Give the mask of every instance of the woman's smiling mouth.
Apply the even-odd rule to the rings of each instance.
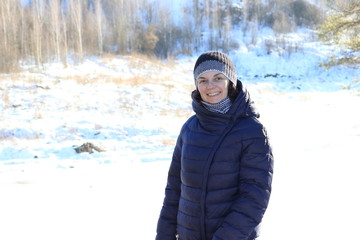
[[[213,93],[208,93],[207,95],[210,97],[216,96],[220,94],[220,92],[215,92]]]

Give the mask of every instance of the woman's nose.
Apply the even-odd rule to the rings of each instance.
[[[209,81],[207,85],[207,88],[212,88],[216,85],[215,84],[213,81]]]

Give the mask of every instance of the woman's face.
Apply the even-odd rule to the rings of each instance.
[[[209,72],[205,72],[198,77],[197,82],[198,90],[203,101],[214,104],[219,102],[224,99],[228,96],[228,90],[229,80],[221,73],[217,71],[207,71]]]

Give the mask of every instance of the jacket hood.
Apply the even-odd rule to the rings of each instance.
[[[245,88],[240,80],[237,80],[237,85],[238,95],[232,104],[229,110],[226,114],[216,113],[212,112],[208,110],[199,102],[195,99],[194,94],[196,90],[192,91],[192,97],[193,101],[192,104],[193,110],[196,114],[197,117],[203,126],[210,124],[210,125],[218,123],[228,125],[230,121],[234,121],[241,118],[250,117],[254,117],[259,118],[260,116],[255,109],[254,104],[251,100],[250,95],[246,88]]]

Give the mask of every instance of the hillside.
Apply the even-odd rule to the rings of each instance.
[[[34,239],[43,240],[154,239],[156,223],[163,199],[167,173],[175,143],[182,124],[192,115],[190,94],[194,87],[192,69],[197,56],[202,50],[212,49],[209,44],[196,48],[192,45],[196,39],[173,43],[177,46],[174,56],[160,60],[152,55],[111,51],[121,43],[108,42],[108,52],[98,53],[93,34],[91,40],[81,62],[72,37],[68,39],[69,54],[59,60],[54,60],[55,53],[50,41],[42,41],[43,48],[36,49],[50,54],[36,60],[36,54],[29,59],[16,60],[16,71],[0,74],[0,214],[0,239],[13,240]],[[228,52],[235,63],[239,77],[250,92],[269,134],[275,157],[275,169],[272,198],[264,219],[261,240],[325,240],[353,239],[358,236],[359,196],[356,191],[359,182],[360,128],[360,69],[340,66],[326,70],[317,65],[330,55],[339,52],[336,47],[318,42],[311,27],[299,27],[294,31],[280,34],[265,26],[243,31],[243,25],[232,28],[233,47]],[[77,153],[76,149],[88,142],[103,150],[99,151]],[[202,35],[207,43],[211,36],[209,29],[204,26]],[[174,23],[182,18],[178,11],[173,11]],[[29,53],[33,43],[24,46],[23,52]],[[3,62],[11,64],[11,57],[2,57]],[[20,56],[8,51],[9,56]]]
[[[162,202],[167,172],[176,138],[184,121],[192,114],[190,94],[194,87],[193,83],[192,70],[196,56],[185,56],[172,60],[160,61],[138,55],[123,56],[108,55],[100,57],[87,57],[82,64],[76,64],[65,67],[61,63],[45,64],[41,67],[24,63],[19,73],[0,75],[0,187],[2,192],[0,200],[0,239],[14,240],[31,239],[47,240],[104,239],[154,239],[156,222]],[[360,114],[359,69],[337,67],[326,71],[316,64],[336,49],[311,40],[311,31],[304,30],[286,36],[289,46],[299,46],[297,52],[279,51],[269,54],[260,42],[252,48],[241,47],[230,54],[235,61],[239,76],[247,87],[261,115],[260,119],[268,129],[275,156],[274,188],[269,208],[264,220],[261,240],[283,240],[352,239],[358,235],[357,220],[360,213],[359,196],[356,192],[359,175]],[[74,149],[89,141],[102,148],[105,152],[77,153]],[[273,33],[264,29],[260,41],[277,41]]]

